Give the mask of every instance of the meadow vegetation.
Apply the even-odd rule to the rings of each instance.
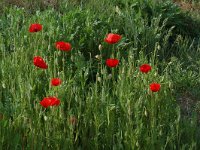
[[[73,0],[35,1],[15,0],[5,1],[1,0],[0,30],[0,149],[54,149],[128,149],[145,149],[150,150],[163,149],[200,149],[200,139],[200,75],[200,16],[198,12],[199,1],[192,1],[193,10],[185,10],[172,1],[140,0]],[[42,98],[56,95],[60,100],[60,105],[45,108],[40,105]],[[68,52],[60,51],[55,48],[55,41],[65,41],[71,43],[73,49]],[[48,69],[36,68],[33,63],[33,56],[42,56],[48,64]],[[121,35],[122,39],[117,43],[112,45],[105,42],[104,39],[108,33],[115,33]],[[106,59],[112,57],[119,58],[119,65],[113,69],[106,66]],[[34,23],[40,23],[43,27],[41,31],[36,33],[29,33],[29,26]],[[161,87],[158,92],[150,92],[149,85],[154,82],[160,83]],[[145,74],[138,69],[143,64],[150,64],[152,69],[149,73]],[[55,87],[50,84],[50,79],[59,77],[62,81],[61,85]]]

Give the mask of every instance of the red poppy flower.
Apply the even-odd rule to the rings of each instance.
[[[60,104],[60,100],[55,97],[49,97],[51,100],[51,106],[58,106]]]
[[[37,32],[42,30],[42,25],[40,24],[35,23],[37,24],[31,24],[29,28],[29,32]]]
[[[108,59],[107,58],[106,63],[107,66],[113,68],[111,67],[115,67],[119,64],[119,60],[117,59]]]
[[[62,82],[60,78],[53,78],[51,81],[51,85],[53,86],[57,86],[61,84],[61,82]]]
[[[40,103],[43,107],[47,108],[47,107],[51,106],[51,99],[47,98],[44,98]]]
[[[153,92],[158,92],[160,89],[161,85],[158,83],[151,83],[150,86],[150,90]]]
[[[109,33],[105,39],[103,40],[109,44],[114,44],[118,42],[121,38],[121,35],[117,34]]]
[[[43,59],[39,56],[35,56],[33,60],[34,65],[38,67],[43,69],[47,69],[48,67],[48,66]]]
[[[60,41],[55,43],[57,49],[64,51],[70,51],[71,49],[71,44],[66,42]]]
[[[60,100],[55,97],[47,97],[43,99],[40,103],[42,106],[46,108],[50,106],[58,106],[60,104]]]
[[[151,71],[151,66],[148,64],[144,64],[140,66],[140,71],[143,73],[149,73],[147,72]]]

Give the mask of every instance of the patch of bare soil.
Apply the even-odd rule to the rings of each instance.
[[[184,11],[193,11],[198,12],[196,11],[200,12],[200,4],[195,3],[197,4],[192,3],[192,1],[186,2],[185,2],[182,0],[173,0],[173,2],[177,5]]]

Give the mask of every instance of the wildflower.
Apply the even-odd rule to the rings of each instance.
[[[40,24],[35,23],[37,24],[31,24],[29,28],[29,32],[38,32],[42,30],[42,25]]]
[[[121,41],[121,35],[117,34],[109,33],[105,39],[103,40],[109,44],[114,44],[118,42],[120,39]]]
[[[33,60],[34,65],[38,67],[43,69],[47,69],[48,67],[48,66],[43,59],[39,56],[35,56]]]
[[[61,82],[62,82],[60,78],[53,78],[51,81],[51,85],[53,86],[57,86],[61,84]]]
[[[45,97],[40,103],[42,106],[46,108],[50,106],[58,106],[60,104],[60,100],[55,97]]]
[[[54,97],[50,97],[52,103],[50,104],[53,106],[58,106],[60,104],[60,100]]]
[[[150,86],[150,90],[153,92],[158,92],[160,89],[161,85],[158,83],[151,83]]]
[[[55,45],[57,49],[64,51],[70,51],[71,49],[71,44],[66,42],[60,41],[58,42],[56,42]]]
[[[106,63],[107,66],[113,68],[111,67],[115,67],[119,64],[119,60],[117,59],[108,59],[107,58]]]
[[[151,71],[151,66],[148,64],[144,64],[140,66],[140,71],[143,73],[149,73],[147,72]]]

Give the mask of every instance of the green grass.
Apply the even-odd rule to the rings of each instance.
[[[197,15],[193,18],[170,3],[156,4],[150,1],[143,3],[139,1],[104,1],[100,2],[91,0],[73,5],[64,1],[58,10],[50,8],[42,11],[37,10],[30,13],[25,9],[14,7],[6,7],[0,17],[0,120],[0,149],[103,149],[200,149],[199,136],[199,113],[200,79],[199,75],[200,41],[198,32],[194,34],[185,32],[190,26],[185,25],[189,22],[198,23],[199,16]],[[191,106],[189,116],[184,116],[184,110],[178,101],[184,93],[190,93],[195,101]],[[61,100],[61,105],[45,109],[39,104],[43,97],[56,96]],[[121,34],[122,40],[113,46],[106,44],[104,40],[106,34],[111,32]],[[33,64],[33,58],[36,54],[42,56],[49,65],[47,70],[38,69]],[[73,48],[69,53],[56,50],[54,43],[62,40],[71,43]],[[111,69],[105,65],[105,60],[112,56],[120,60],[119,66]],[[43,31],[36,33],[29,33],[28,29],[31,23],[40,22],[43,26]],[[152,67],[151,73],[143,74],[139,71],[139,66],[148,62]],[[161,90],[156,93],[150,92],[148,85],[153,82],[161,83]],[[63,82],[59,87],[50,87],[50,79],[54,77],[60,77]],[[77,117],[77,122],[74,126],[70,121],[71,116]],[[97,60],[95,55],[101,55],[103,59]],[[100,52],[98,47],[101,43],[103,48]],[[195,27],[195,31],[200,30]]]

